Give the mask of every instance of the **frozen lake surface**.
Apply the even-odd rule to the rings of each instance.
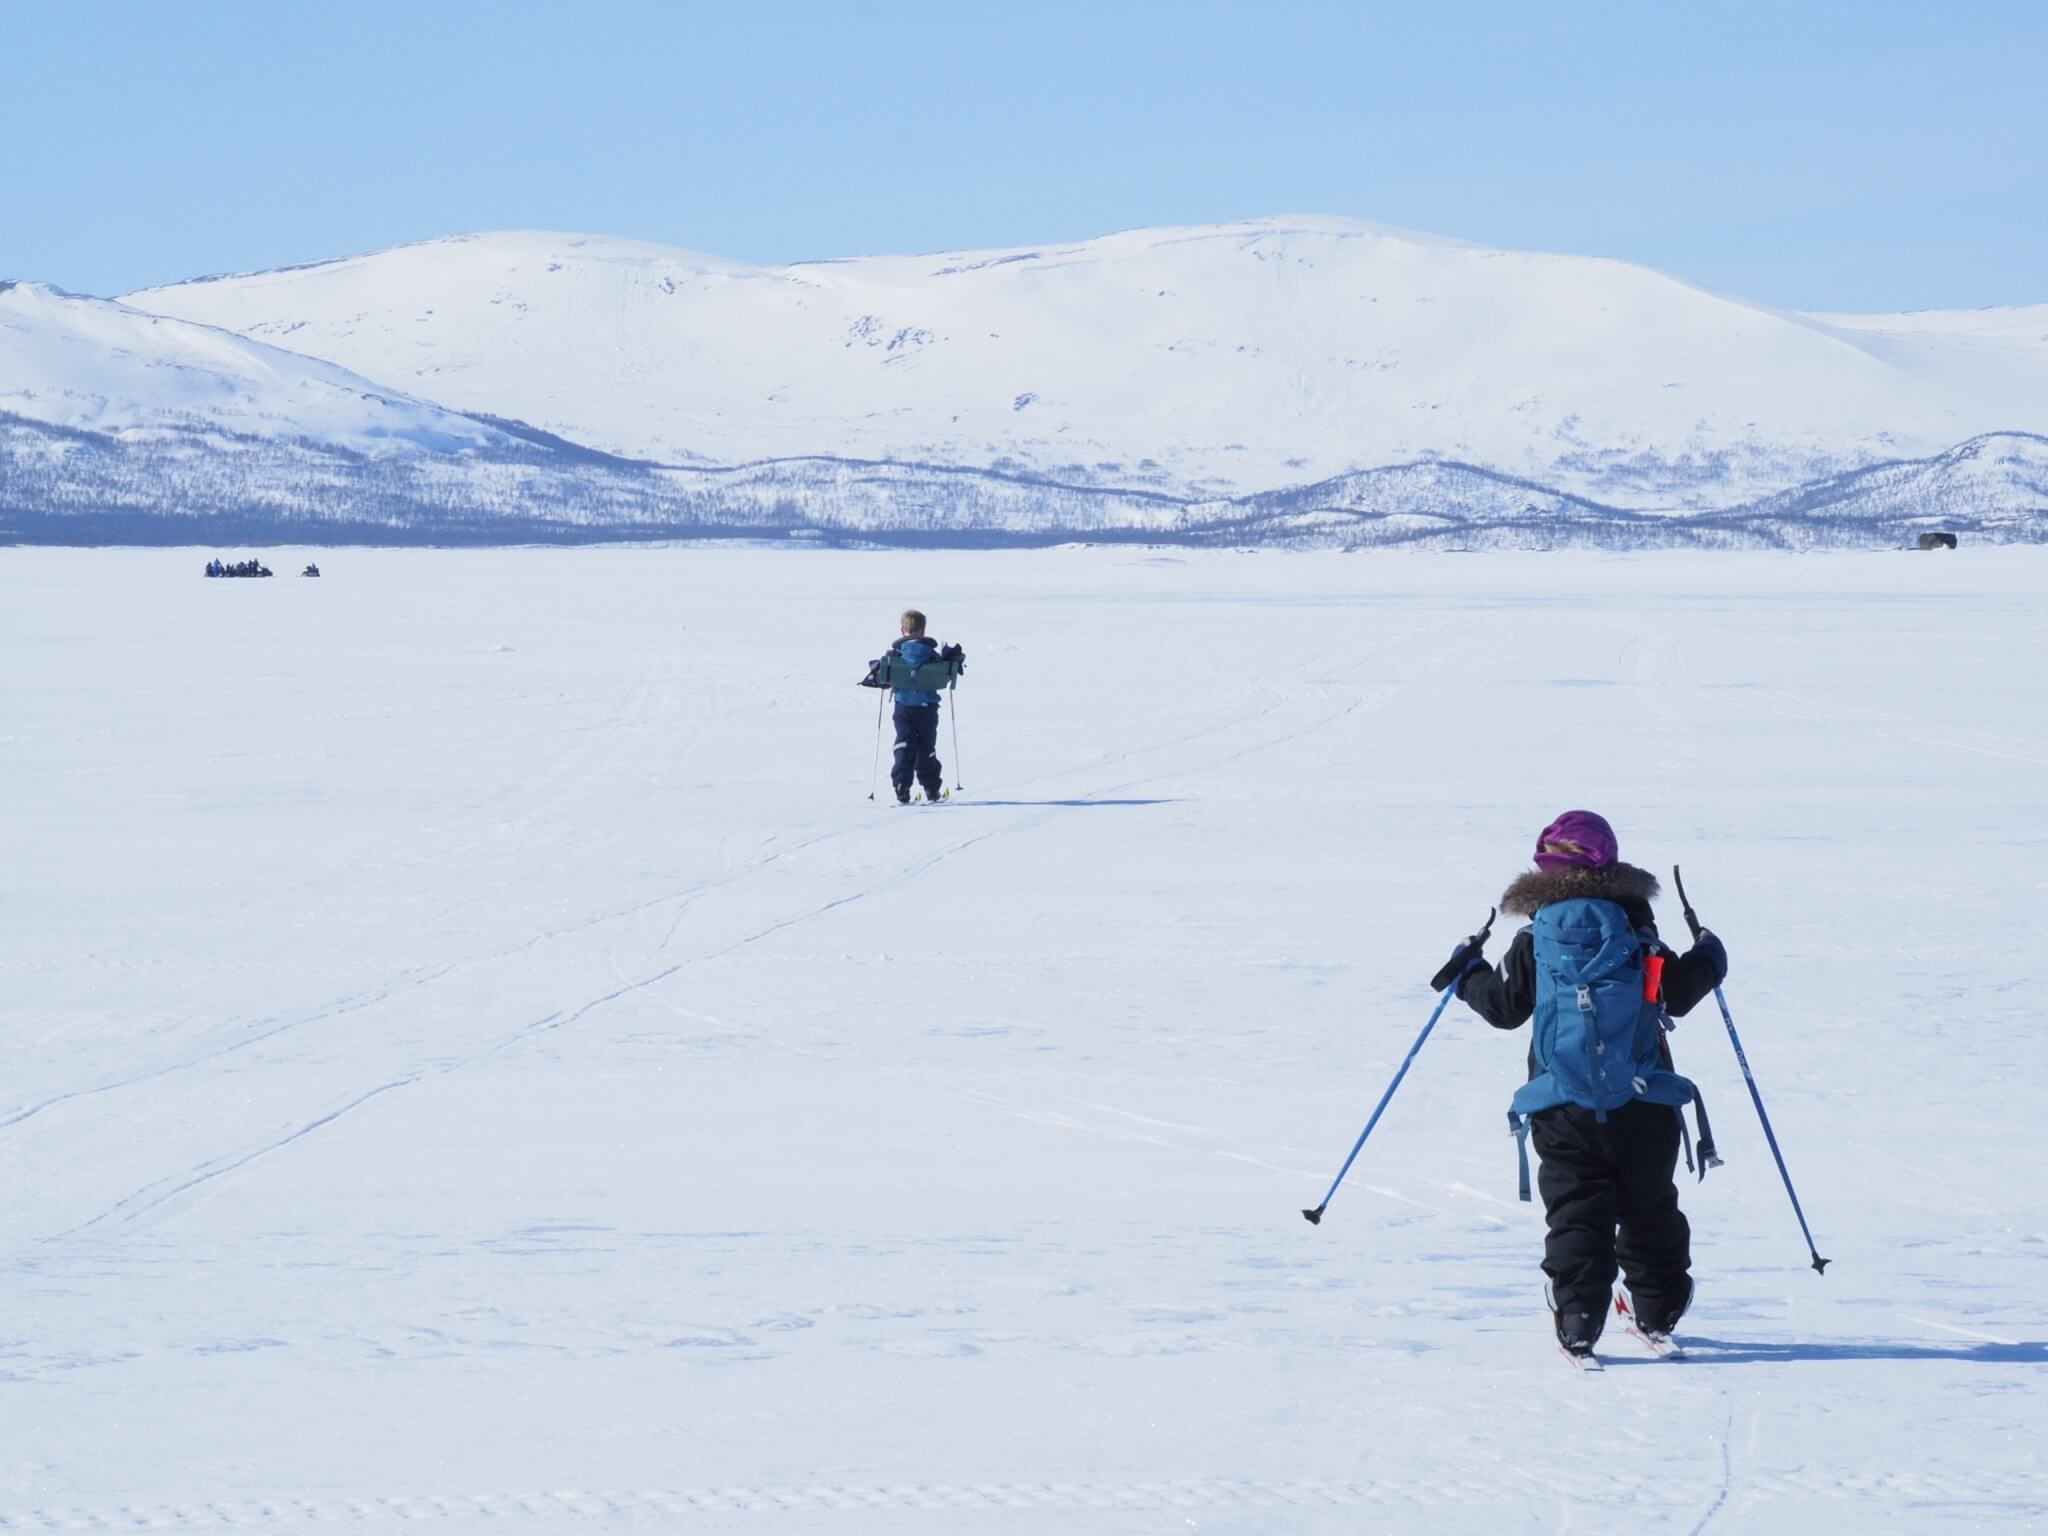
[[[2048,1046],[2038,974],[2048,947],[2048,549],[1839,556],[892,554],[685,548],[482,552],[322,551],[322,580],[204,581],[204,552],[0,550],[0,1167],[0,1529],[1035,1533],[2006,1531],[2048,1523]],[[1426,979],[1520,869],[1542,824],[1578,804],[1613,820],[1626,858],[1686,884],[1733,957],[1726,994],[1823,1255],[1816,1277],[1711,1003],[1681,1023],[1677,1062],[1705,1088],[1728,1166],[1685,1190],[1699,1283],[1685,1363],[1650,1361],[1610,1334],[1606,1375],[1581,1378],[1559,1361],[1540,1302],[1540,1208],[1518,1204],[1504,1114],[1527,1044],[1451,1007],[1318,1229],[1304,1223],[1432,1006]],[[870,804],[875,699],[853,685],[910,603],[969,651],[943,808]]]

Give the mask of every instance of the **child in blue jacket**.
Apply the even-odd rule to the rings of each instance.
[[[943,766],[936,753],[941,694],[935,690],[896,688],[893,693],[896,738],[890,778],[899,803],[909,803],[913,778],[921,786],[927,801],[937,801],[942,797]],[[899,636],[888,652],[915,667],[940,657],[941,647],[926,636],[926,615],[912,608],[901,615]]]
[[[1656,1059],[1635,1082],[1639,1096],[1606,1112],[1554,1101],[1529,1117],[1531,1137],[1542,1161],[1538,1183],[1548,1219],[1543,1269],[1559,1344],[1574,1357],[1590,1353],[1609,1313],[1617,1269],[1627,1283],[1635,1329],[1662,1346],[1692,1299],[1689,1222],[1679,1208],[1675,1174],[1682,1135],[1678,1109],[1650,1092],[1645,1078],[1669,1072],[1671,1057],[1659,1034]],[[1576,809],[1557,818],[1539,835],[1532,869],[1512,882],[1500,903],[1504,912],[1533,920],[1516,935],[1499,966],[1490,966],[1468,940],[1438,977],[1496,1029],[1515,1029],[1532,1018],[1544,986],[1538,974],[1549,963],[1536,932],[1546,908],[1571,901],[1611,903],[1646,955],[1656,957],[1642,988],[1671,1016],[1685,1015],[1727,976],[1727,955],[1718,938],[1707,932],[1682,956],[1662,948],[1650,906],[1659,884],[1651,873],[1620,861],[1613,827],[1596,813]],[[1540,1065],[1532,1049],[1528,1072],[1536,1078]]]

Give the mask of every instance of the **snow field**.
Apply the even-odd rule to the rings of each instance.
[[[200,551],[0,551],[0,774],[11,812],[0,904],[0,1140],[7,1297],[0,1338],[0,1528],[1037,1532],[2006,1530],[2048,1519],[2048,1202],[2038,1089],[2048,1058],[2029,972],[2044,946],[2041,552],[1852,556],[1182,556],[1131,550],[882,554],[688,549],[321,553],[322,581],[205,582]],[[1617,1332],[1598,1379],[1560,1365],[1539,1302],[1540,1211],[1517,1203],[1504,1112],[1527,1044],[1449,1009],[1318,1230],[1303,1223],[1430,1010],[1426,978],[1519,869],[1543,821],[1575,803],[1607,813],[1631,862],[1686,878],[1734,961],[1727,994],[1829,1272],[1814,1276],[1712,1004],[1680,1023],[1678,1065],[1705,1087],[1728,1166],[1685,1192],[1700,1286],[1685,1364],[1641,1360]],[[869,805],[874,699],[852,685],[910,602],[970,651],[944,808]]]

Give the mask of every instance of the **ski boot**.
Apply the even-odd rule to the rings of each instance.
[[[1689,1308],[1694,1294],[1692,1280],[1687,1276],[1684,1294],[1678,1306],[1666,1317],[1636,1312],[1632,1298],[1625,1292],[1617,1293],[1615,1300],[1615,1312],[1624,1320],[1626,1331],[1652,1353],[1660,1357],[1681,1358],[1684,1350],[1673,1338],[1673,1332],[1678,1322]]]
[[[1601,1369],[1594,1350],[1604,1325],[1605,1307],[1588,1310],[1559,1311],[1551,1284],[1545,1283],[1545,1301],[1552,1317],[1554,1330],[1560,1350],[1580,1369]]]

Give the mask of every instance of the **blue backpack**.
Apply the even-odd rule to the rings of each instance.
[[[1671,1106],[1675,1112],[1700,1098],[1695,1084],[1665,1066],[1661,1036],[1669,1025],[1658,984],[1646,985],[1646,962],[1657,941],[1634,929],[1619,904],[1596,898],[1571,898],[1540,907],[1531,923],[1536,975],[1532,1051],[1535,1075],[1515,1093],[1508,1117],[1518,1143],[1521,1200],[1531,1199],[1526,1146],[1530,1115],[1569,1103],[1594,1111],[1596,1121],[1635,1098]],[[1701,1108],[1702,1174],[1712,1153]],[[1691,1138],[1680,1115],[1688,1169],[1692,1168]]]

